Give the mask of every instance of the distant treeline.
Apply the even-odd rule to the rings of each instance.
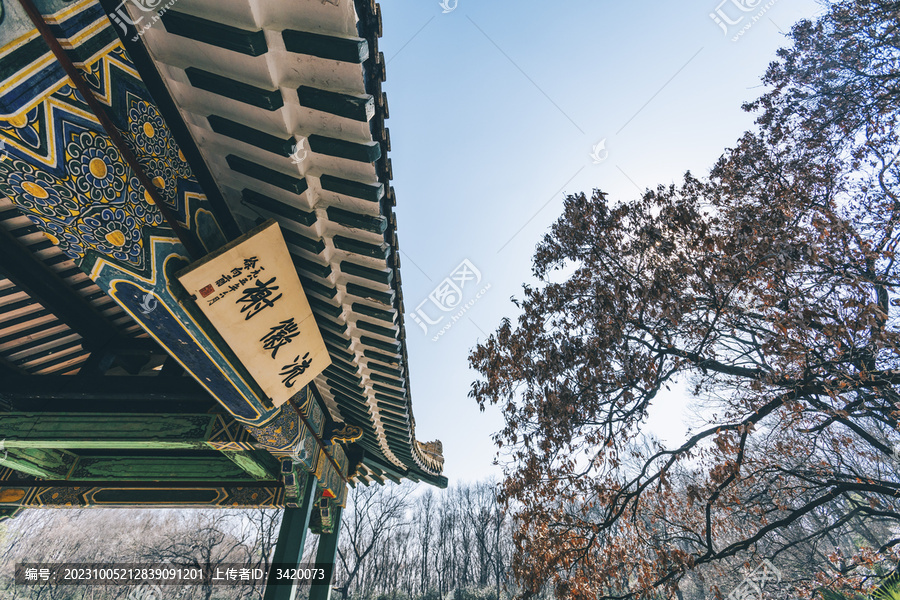
[[[266,569],[273,551],[281,520],[281,511],[266,509],[203,509],[181,510],[118,509],[56,510],[28,510],[0,525],[0,600],[261,600],[263,592],[262,585],[226,586],[209,582],[192,586],[66,586],[40,582],[26,586],[14,584],[14,568],[17,563],[165,563],[182,566],[216,565],[238,563]],[[446,597],[484,600],[510,597],[507,575],[511,541],[507,520],[496,500],[495,486],[488,482],[456,486],[444,492],[409,485],[359,486],[352,491],[343,515],[340,546],[335,568],[333,598],[409,599]],[[305,561],[314,562],[318,536],[308,534]]]

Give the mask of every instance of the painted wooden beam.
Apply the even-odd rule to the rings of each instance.
[[[374,100],[371,95],[363,95],[357,96],[330,91],[308,86],[299,86],[297,90],[300,105],[307,108],[332,114],[349,119],[365,123],[372,119],[375,113]]]
[[[4,467],[39,478],[50,479],[67,478],[72,467],[77,461],[77,456],[69,452],[57,450],[49,450],[38,448],[4,449],[4,456],[0,458],[0,467]]]
[[[373,163],[382,157],[381,144],[374,142],[362,144],[316,134],[312,134],[308,138],[311,152],[366,163]]]
[[[252,450],[248,451],[236,450],[221,450],[222,455],[231,461],[254,479],[260,481],[271,481],[277,479],[278,467],[278,462],[267,452],[263,450]]]
[[[220,484],[205,482],[90,482],[15,480],[0,478],[0,506],[7,510],[18,507],[35,508],[62,508],[151,506],[178,508],[207,507],[255,507],[282,508],[284,504],[284,489],[280,484],[249,482],[224,482]]]
[[[106,481],[110,482],[127,481],[203,481],[207,482],[236,481],[252,481],[252,477],[240,467],[218,453],[210,452],[208,456],[200,452],[152,455],[115,451],[115,455],[84,455],[82,452],[67,479],[71,481]]]
[[[229,416],[214,414],[79,413],[17,413],[3,413],[0,419],[0,438],[11,452],[93,450],[143,451],[148,450],[216,450],[253,479],[266,481],[277,480],[279,465],[271,455],[255,448],[252,438]],[[39,473],[33,468],[18,468],[11,464],[6,465],[20,471],[42,477],[66,475],[60,472]],[[93,477],[91,471],[84,476]]]
[[[303,492],[303,498],[298,508],[285,508],[272,562],[276,564],[298,566],[302,557],[314,502],[317,480],[313,474],[307,474],[306,480],[302,486]],[[294,584],[276,583],[275,577],[278,571],[271,569],[264,593],[264,600],[293,600],[296,588]]]
[[[268,90],[193,67],[187,67],[185,71],[190,82],[194,87],[244,103],[259,107],[269,111],[276,111],[285,104],[280,90]]]
[[[290,52],[309,55],[332,60],[362,64],[369,58],[369,47],[367,39],[355,37],[353,38],[332,36],[323,34],[288,29],[283,31],[282,35],[286,50]]]
[[[175,402],[202,402],[212,406],[213,401],[208,392],[191,378],[147,376],[134,377],[122,376],[109,376],[93,378],[80,378],[69,376],[41,375],[18,375],[4,378],[0,387],[0,396],[12,401],[18,400],[34,402],[58,400],[70,402],[73,409],[82,410],[83,403],[110,400],[121,404],[119,412],[129,410],[130,402],[143,401],[165,404]],[[47,410],[42,404],[42,410]]]
[[[207,119],[211,129],[215,132],[257,147],[280,156],[289,157],[293,152],[295,141],[293,137],[281,138],[258,130],[238,122],[216,115],[209,115]]]
[[[6,448],[85,449],[135,449],[176,450],[209,449],[208,441],[220,416],[211,414],[118,414],[17,412],[3,414],[0,418],[0,436]]]
[[[235,155],[230,154],[226,156],[227,163],[232,170],[299,195],[308,190],[308,185],[305,178],[288,175]]]
[[[373,202],[379,202],[384,194],[384,188],[383,184],[374,184],[364,183],[342,178],[327,174],[320,175],[320,184],[324,190]]]
[[[166,31],[170,33],[251,56],[261,56],[268,51],[264,32],[260,30],[247,30],[234,27],[174,10],[166,10],[161,16]]]

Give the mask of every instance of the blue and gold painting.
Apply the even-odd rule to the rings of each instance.
[[[217,398],[232,415],[248,425],[264,425],[279,414],[217,339],[212,338],[170,281],[166,266],[172,257],[185,264],[200,257],[189,254],[159,207],[164,202],[170,215],[205,251],[212,252],[226,242],[203,190],[98,0],[32,0],[64,54],[57,57],[17,0],[0,0],[0,194],[6,196],[47,238],[84,271]],[[70,62],[81,83],[70,80],[60,61]],[[140,169],[154,188],[150,191],[143,186],[134,168]],[[111,123],[118,135],[112,137],[100,122]],[[79,87],[94,96],[90,105],[80,93]],[[145,310],[151,299],[157,311]]]

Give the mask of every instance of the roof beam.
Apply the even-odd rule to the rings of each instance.
[[[207,482],[163,482],[144,481],[126,482],[89,482],[17,480],[7,479],[0,482],[0,505],[39,508],[80,508],[89,506],[128,507],[151,505],[161,507],[206,507],[210,506],[233,507],[257,507],[284,508],[284,488],[280,484],[249,482],[225,482],[214,484]]]
[[[32,476],[46,479],[65,478],[73,465],[77,461],[77,457],[72,453],[60,450],[51,450],[36,448],[21,448],[17,449],[4,449],[4,456],[0,458],[0,467],[5,467]]]
[[[26,448],[67,449],[177,450],[208,449],[214,447],[207,444],[211,437],[218,415],[204,413],[192,414],[124,414],[21,412],[2,413],[0,420],[0,435],[7,449]]]
[[[0,399],[7,403],[11,410],[24,412],[93,413],[145,413],[203,413],[216,406],[216,402],[207,391],[190,378],[165,376],[141,376],[137,377],[121,376],[88,377],[45,375],[4,375],[0,382]]]
[[[279,464],[267,452],[255,449],[253,439],[229,417],[205,412],[193,413],[151,414],[139,413],[30,412],[5,412],[0,419],[0,436],[4,441],[4,447],[11,455],[10,460],[21,459],[14,463],[0,461],[1,464],[29,474],[42,477],[65,476],[65,472],[36,471],[28,457],[34,453],[59,454],[59,451],[92,451],[96,450],[141,451],[181,451],[216,450],[244,472],[257,480],[278,480]],[[63,464],[62,458],[56,458],[54,464]]]
[[[83,451],[66,479],[74,481],[85,480],[99,480],[116,482],[125,480],[182,481],[202,481],[206,482],[229,481],[252,481],[251,476],[238,465],[217,453],[209,455],[204,452],[180,452],[176,454],[140,453],[124,453],[115,450],[113,454],[97,451]]]
[[[192,379],[184,377],[132,376],[108,376],[88,379],[68,376],[45,375],[26,376],[4,378],[0,392],[2,396],[11,399],[24,399],[47,400],[51,399],[72,400],[102,400],[106,399],[119,400],[157,400],[162,401],[210,399],[209,394]]]

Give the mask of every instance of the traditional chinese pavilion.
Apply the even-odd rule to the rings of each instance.
[[[379,5],[363,0],[0,0],[0,412],[0,512],[8,518],[24,507],[140,507],[261,506],[286,509],[275,560],[298,562],[308,528],[323,533],[318,560],[332,561],[348,486],[406,479],[445,487],[440,442],[418,443],[411,403],[388,129]],[[278,375],[264,375],[239,355],[244,348],[199,310],[209,293],[255,313],[276,303],[273,280],[241,261],[194,294],[182,285],[178,276],[274,222],[312,316],[248,343],[271,353]],[[316,332],[331,364],[280,404],[267,389],[296,382],[308,362],[293,336],[299,329]],[[272,586],[266,598],[290,598],[290,587]],[[329,587],[313,588],[312,597],[327,597]]]

